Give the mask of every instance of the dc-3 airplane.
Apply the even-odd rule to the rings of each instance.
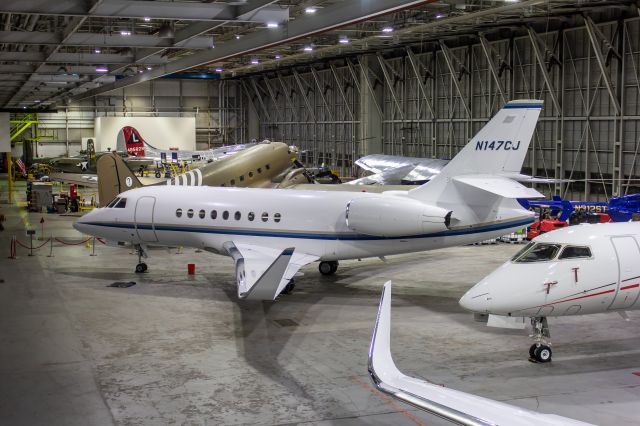
[[[595,426],[580,421],[556,415],[537,412],[478,396],[447,388],[405,375],[397,368],[392,358],[390,341],[391,305],[391,283],[389,280],[384,286],[376,322],[371,341],[368,362],[368,369],[371,379],[378,390],[404,402],[460,425],[475,426]]]
[[[469,290],[458,302],[466,309],[479,314],[488,314],[488,325],[509,328],[524,328],[526,316],[531,319],[535,342],[529,352],[531,360],[539,362],[551,361],[552,352],[549,341],[550,336],[547,318],[552,317],[612,312],[618,312],[624,319],[628,319],[624,311],[640,309],[638,301],[640,294],[640,223],[635,222],[586,224],[556,230],[537,237],[513,257]]]
[[[282,291],[289,292],[293,289],[293,276],[304,265],[318,260],[321,274],[336,273],[339,260],[374,257],[427,250],[470,243],[510,233],[533,222],[533,213],[522,208],[515,199],[543,197],[540,193],[505,176],[520,171],[542,107],[542,100],[520,100],[507,103],[436,177],[420,187],[407,191],[388,191],[380,193],[237,188],[165,186],[139,188],[122,193],[105,208],[96,209],[79,219],[73,226],[79,231],[118,242],[128,242],[138,246],[141,257],[147,245],[177,245],[200,248],[215,253],[228,255],[235,261],[238,295],[241,299],[275,299]],[[139,256],[138,269],[143,271],[147,268]]]

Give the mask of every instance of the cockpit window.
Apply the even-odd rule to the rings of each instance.
[[[591,252],[589,247],[581,246],[566,246],[563,250],[558,259],[566,259],[587,258],[591,258]]]
[[[514,257],[512,261],[516,263],[529,263],[547,261],[554,259],[559,251],[561,246],[558,244],[532,243]]]
[[[119,202],[112,207],[116,208],[125,208],[126,206],[126,198],[121,198]]]
[[[117,204],[120,199],[120,197],[117,197],[111,201],[106,207],[108,208],[112,208],[115,204]]]

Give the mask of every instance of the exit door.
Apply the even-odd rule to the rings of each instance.
[[[618,258],[618,265],[619,271],[617,292],[613,301],[609,309],[625,309],[631,307],[636,301],[640,292],[640,249],[634,237],[626,236],[628,237],[613,237],[611,240]]]
[[[137,233],[140,240],[144,242],[157,242],[158,240],[155,232],[154,217],[155,198],[147,196],[148,197],[142,197],[137,200],[135,212],[135,224]]]

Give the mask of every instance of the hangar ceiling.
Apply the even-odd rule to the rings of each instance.
[[[610,15],[636,13],[635,2],[628,0],[593,1],[529,0],[514,1],[454,0],[357,0],[247,0],[243,1],[81,0],[3,0],[0,4],[0,108],[26,108],[57,105],[89,97],[115,89],[180,72],[217,73],[224,77],[234,77],[369,51],[390,49],[412,43],[426,43],[454,37],[453,43],[482,32],[525,31],[527,25],[549,28],[566,24],[586,11]]]

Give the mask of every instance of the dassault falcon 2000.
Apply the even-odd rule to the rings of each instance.
[[[640,262],[640,223],[632,222],[573,226],[547,233],[536,238],[513,257],[469,290],[460,300],[461,306],[476,313],[489,314],[488,325],[509,328],[525,328],[525,317],[531,318],[535,342],[528,351],[532,361],[547,362],[551,360],[552,353],[549,341],[550,335],[546,317],[552,317],[612,312],[617,312],[627,320],[625,311],[640,309]]]
[[[235,261],[238,296],[245,299],[275,299],[281,292],[293,290],[293,275],[304,265],[319,260],[321,274],[336,273],[338,260],[372,257],[420,251],[465,244],[510,233],[533,222],[533,213],[522,208],[515,198],[537,198],[543,195],[505,176],[520,171],[542,107],[542,101],[520,100],[507,103],[435,178],[420,187],[407,191],[389,191],[378,194],[371,193],[239,188],[164,186],[140,188],[124,192],[105,208],[96,209],[79,219],[73,226],[79,231],[117,242],[128,242],[143,248],[148,245],[177,245],[198,248],[232,257]]]

